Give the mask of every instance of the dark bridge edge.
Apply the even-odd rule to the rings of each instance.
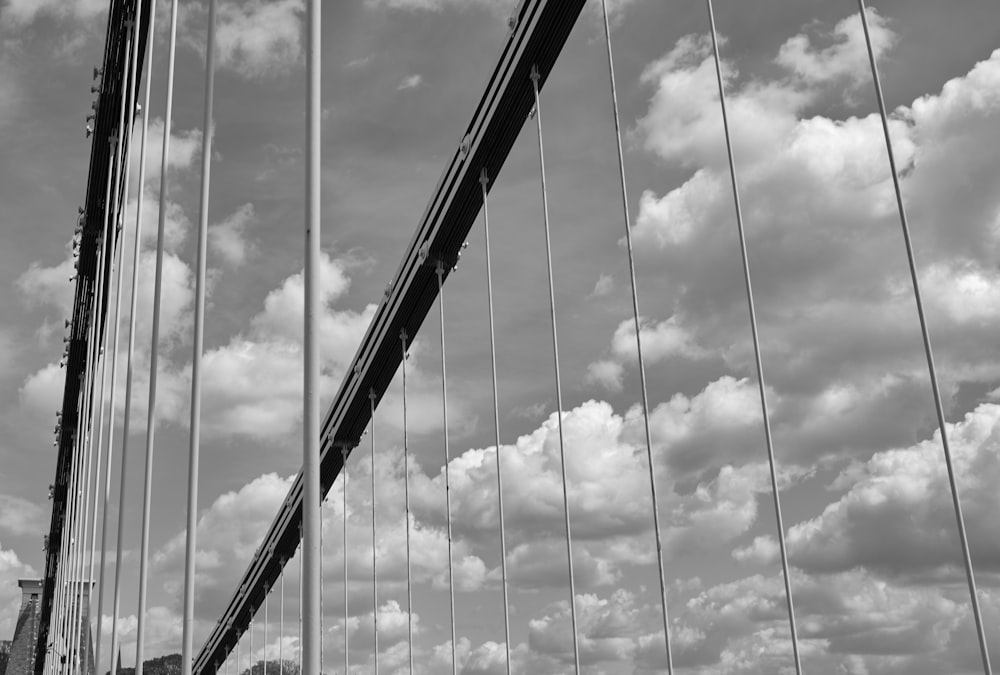
[[[100,245],[108,253],[113,250],[118,236],[113,227],[107,241],[100,240],[107,205],[104,200],[112,149],[108,140],[113,136],[123,137],[118,125],[122,90],[127,86],[128,74],[124,69],[127,22],[134,19],[138,2],[142,2],[142,16],[137,36],[139,40],[136,95],[137,101],[148,32],[151,0],[110,0],[99,100],[95,119],[88,179],[80,240],[78,264],[66,363],[66,376],[58,429],[56,469],[52,492],[52,507],[46,549],[45,571],[34,669],[35,675],[43,675],[61,544],[67,505],[83,380],[87,367],[88,353],[87,335],[97,289],[102,288],[105,295],[110,281],[110,270],[106,269],[103,277],[97,280]],[[102,333],[107,320],[107,305],[98,317],[98,334]],[[113,185],[118,185],[120,177],[113,175]]]

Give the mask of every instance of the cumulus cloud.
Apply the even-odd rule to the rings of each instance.
[[[168,151],[168,171],[191,169],[201,154],[202,133],[200,129],[178,130],[173,122]],[[162,146],[165,121],[161,118],[157,117],[150,119],[147,131],[146,144],[146,164],[144,176],[145,187],[153,188],[158,191],[162,164]],[[134,188],[138,183],[139,166],[141,161],[140,142],[141,126],[137,125],[133,132],[133,147],[130,156],[130,184]],[[152,219],[143,217],[145,224],[155,232],[156,215],[154,210]]]
[[[209,245],[212,252],[220,258],[225,264],[235,267],[242,266],[255,252],[255,245],[247,239],[246,229],[256,221],[253,205],[248,202],[220,222],[209,227]]]
[[[20,27],[29,25],[42,16],[51,16],[61,20],[88,21],[107,12],[107,4],[102,0],[9,0],[4,6],[3,22],[9,26]]]
[[[251,319],[249,330],[231,338],[227,344],[205,351],[203,385],[205,390],[204,429],[209,433],[229,435],[233,433],[260,438],[280,438],[292,432],[301,416],[301,348],[303,327],[304,283],[301,271],[285,279],[281,286],[268,294],[262,311]],[[320,273],[323,311],[319,325],[324,396],[329,397],[348,366],[376,309],[375,305],[368,305],[361,311],[333,308],[333,303],[345,293],[350,283],[347,273],[348,259],[331,259],[325,254],[321,257]]]
[[[0,494],[0,529],[14,535],[27,535],[36,534],[45,530],[45,511],[34,502],[12,495]]]
[[[778,437],[794,462],[831,461],[909,444],[932,420],[912,292],[904,260],[880,120],[874,113],[837,119],[805,113],[826,96],[867,90],[859,20],[855,15],[824,33],[821,27],[786,42],[775,59],[784,72],[765,79],[739,72],[729,63],[726,72],[765,367],[773,397]],[[661,194],[644,192],[634,231],[640,257],[656,255],[659,281],[671,290],[672,316],[656,325],[666,352],[690,362],[702,358],[720,361],[735,374],[755,373],[710,43],[704,37],[688,36],[643,72],[642,82],[654,92],[633,133],[637,141],[662,160],[690,171],[683,183]],[[998,198],[987,186],[1000,172],[995,154],[981,152],[973,139],[1000,118],[1000,100],[991,94],[1000,75],[1000,53],[996,53],[964,75],[892,114],[890,124],[915,240],[920,252],[927,307],[948,397],[960,382],[991,384],[1000,377],[1000,365],[984,331],[1000,329],[995,302]],[[872,13],[877,48],[884,53],[897,39],[887,20]],[[590,379],[615,385],[622,378],[606,364],[593,365]],[[623,339],[612,360],[628,368]],[[874,107],[865,93],[865,110]],[[621,326],[615,337],[627,337]]]
[[[931,572],[946,566],[952,576],[961,577],[962,563],[955,520],[939,436],[935,436],[912,447],[878,453],[863,465],[851,467],[841,474],[837,483],[850,487],[841,498],[827,506],[821,515],[792,527],[789,532],[789,551],[796,565],[813,572],[844,571],[860,566],[895,576]],[[994,485],[1000,474],[1000,405],[983,404],[948,429],[972,549],[979,570],[1000,571],[1000,534],[994,514],[1000,506]]]
[[[674,315],[665,321],[652,323],[640,317],[640,336],[644,362],[651,365],[672,358],[695,360],[705,359],[708,353],[696,344],[693,337]],[[588,365],[587,379],[614,391],[621,390],[625,363],[637,363],[637,346],[635,324],[634,320],[628,319],[621,322],[614,332],[611,343],[611,350],[614,360],[599,360]]]
[[[302,54],[302,27],[305,8],[302,0],[280,0],[273,2],[262,0],[251,0],[237,3],[221,3],[217,11],[216,45],[219,65],[250,79],[270,77],[286,73],[300,62]],[[207,16],[207,7],[200,5],[186,11],[181,21],[186,42],[204,55],[205,43],[204,27]]]
[[[416,88],[420,86],[423,79],[420,74],[414,74],[404,78],[397,87],[397,90],[402,91]]]

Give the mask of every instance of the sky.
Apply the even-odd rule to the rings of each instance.
[[[828,0],[716,0],[804,671],[848,675],[982,672],[918,322],[856,3]],[[618,0],[610,2],[674,661],[678,673],[791,673],[790,641],[732,195],[703,1]],[[301,0],[219,0],[196,595],[196,646],[212,628],[301,464],[302,261],[304,240],[304,3]],[[563,418],[582,660],[585,673],[666,673],[624,225],[600,5],[589,1],[542,93],[564,415]],[[1000,655],[1000,9],[993,0],[882,0],[869,8],[907,205],[985,622],[994,658]],[[323,17],[322,406],[329,404],[447,161],[459,143],[501,46],[514,3],[507,0],[353,0],[326,4]],[[104,53],[105,0],[4,0],[0,2],[0,638],[10,638],[20,598],[16,579],[42,574],[55,413],[61,407],[63,323],[73,296],[71,246],[77,208],[84,198],[91,143],[84,133],[93,69]],[[516,673],[572,672],[568,586],[536,132],[526,124],[490,196],[512,656]],[[146,657],[179,651],[206,3],[181,2],[168,191]],[[503,673],[503,628],[492,391],[481,219],[444,293],[459,671],[467,675]],[[408,360],[413,619],[416,672],[443,673],[450,667],[441,362],[435,304]],[[164,99],[167,3],[158,3],[144,192],[134,378],[124,509],[117,510],[123,395],[117,397],[111,527],[122,517],[122,663],[134,661],[142,473]],[[375,414],[379,663],[382,672],[406,673],[405,516],[399,374]],[[347,628],[352,672],[372,672],[370,436],[347,463]],[[324,673],[338,672],[344,659],[344,482],[338,479],[324,508]],[[253,658],[295,658],[298,561],[287,565],[282,633],[278,589],[254,624]],[[139,154],[132,155],[126,251],[134,240]],[[105,574],[105,640],[109,629],[112,568]],[[250,636],[243,638],[240,668],[249,666]],[[123,392],[126,356],[118,355],[117,383]]]

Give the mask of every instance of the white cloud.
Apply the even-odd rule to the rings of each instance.
[[[614,289],[614,278],[610,275],[601,273],[594,287],[594,288],[589,297],[604,297],[610,294]]]
[[[397,87],[397,90],[403,91],[419,87],[423,79],[420,74],[414,74],[404,78]]]
[[[205,432],[217,434],[237,434],[270,439],[286,436],[294,430],[301,415],[301,345],[303,328],[304,284],[301,272],[287,278],[280,287],[268,294],[262,311],[251,319],[249,332],[234,336],[226,345],[206,351],[203,362],[204,372],[205,405],[203,416]],[[348,289],[347,259],[334,260],[323,254],[320,268],[323,314],[320,318],[321,354],[325,396],[332,396],[334,388],[348,366],[375,311],[375,305],[368,305],[362,311],[333,309],[332,304]]]
[[[778,560],[780,552],[777,541],[769,535],[765,535],[755,537],[751,544],[747,546],[735,549],[732,553],[733,558],[739,562],[763,566],[768,566],[773,564]]]
[[[790,555],[795,564],[809,571],[824,572],[847,570],[859,565],[893,575],[931,572],[946,566],[952,575],[960,575],[959,543],[940,441],[937,436],[911,447],[877,453],[866,464],[847,469],[837,483],[851,486],[844,496],[826,507],[822,515],[791,527],[788,538]],[[1000,478],[1000,406],[985,403],[966,415],[964,420],[949,427],[949,438],[971,543],[979,570],[1000,571],[1000,529],[994,516],[1000,504],[994,485]]]
[[[12,495],[0,494],[0,529],[15,535],[22,535],[37,534],[43,531],[45,527],[45,511],[34,502]]]
[[[640,336],[645,363],[651,364],[673,357],[680,357],[690,359],[699,359],[704,357],[705,353],[694,341],[693,337],[675,315],[666,320],[652,324],[640,317]],[[636,349],[635,322],[630,319],[621,322],[615,331],[612,340],[612,353],[622,361],[636,361]]]
[[[610,360],[601,360],[589,363],[586,376],[586,382],[599,385],[611,391],[620,391],[623,386],[624,369],[620,363]]]
[[[72,256],[68,256],[65,260],[52,267],[43,266],[37,261],[32,263],[27,270],[18,277],[16,284],[26,302],[31,306],[50,306],[61,311],[68,318],[71,313],[75,284],[72,279],[76,273]]]
[[[236,267],[242,266],[255,253],[255,245],[247,239],[246,229],[256,221],[256,217],[252,203],[247,203],[219,222],[209,228],[209,245],[214,254],[220,257],[224,263]]]
[[[299,64],[302,53],[302,29],[304,9],[304,0],[249,0],[237,3],[221,3],[217,11],[216,44],[219,65],[235,72],[246,78],[256,79],[276,76],[287,72]],[[185,41],[203,55],[205,49],[207,8],[201,5],[187,10],[181,20]]]
[[[169,147],[168,170],[173,171],[178,170],[183,171],[192,169],[201,154],[202,133],[200,129],[178,130],[174,121],[172,127]],[[158,117],[150,119],[147,131],[146,146],[146,165],[144,179],[147,187],[158,191],[162,161],[162,148],[164,128],[164,120]],[[130,155],[130,184],[134,191],[137,184],[140,159],[140,146],[141,124],[137,124],[133,132],[133,146]],[[144,218],[145,227],[155,231],[156,214],[153,210],[153,219]],[[157,193],[146,193],[152,196]]]
[[[3,19],[8,26],[19,27],[30,25],[39,17],[49,15],[61,20],[88,21],[107,12],[107,3],[102,0],[8,0],[5,5]]]
[[[761,80],[726,67],[764,360],[777,426],[793,462],[861,455],[913,442],[915,431],[932,421],[926,401],[926,377],[909,279],[903,260],[896,210],[878,115],[837,119],[802,113],[819,101],[864,82],[865,62],[859,57],[859,20],[856,16],[837,25],[820,46],[801,36],[787,43],[780,61],[790,74]],[[667,353],[714,355],[735,374],[755,373],[712,57],[705,38],[688,37],[644,71],[643,82],[654,88],[647,113],[638,121],[637,140],[660,158],[691,171],[686,180],[664,194],[644,193],[635,229],[639,256],[656,256],[658,281],[670,289],[673,314],[660,338]],[[999,200],[987,184],[1000,174],[996,153],[981,152],[975,139],[1000,120],[1000,99],[990,93],[1000,78],[999,52],[941,89],[897,110],[890,122],[926,291],[926,302],[948,396],[959,382],[994,383],[1000,376],[1000,364],[986,334],[997,330],[995,252],[1000,249]],[[896,40],[885,19],[872,16],[882,51]],[[866,94],[865,110],[874,108]]]
[[[799,34],[789,39],[781,46],[776,61],[807,83],[824,83],[841,78],[848,78],[856,87],[868,84],[870,75],[868,55],[862,25],[859,15],[855,14],[838,22],[830,34],[820,33],[820,37],[834,43],[825,48],[815,49],[808,34]],[[873,7],[867,10],[870,33],[876,57],[879,58],[896,43],[897,37],[888,27],[888,22]]]

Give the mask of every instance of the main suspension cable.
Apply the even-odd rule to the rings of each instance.
[[[606,0],[601,0],[607,50],[607,59],[611,92],[614,124],[622,199],[630,285],[635,333],[646,451],[649,471],[653,521],[656,548],[661,609],[668,675],[673,674],[673,665],[666,586],[657,494],[649,417],[649,409],[646,378],[642,348],[641,329],[630,217],[617,92],[614,67],[610,25]]]
[[[440,320],[442,384],[443,423],[445,462],[444,466],[446,495],[446,509],[448,552],[449,592],[451,624],[451,641],[452,669],[453,675],[457,675],[457,659],[456,628],[452,539],[452,529],[450,487],[450,454],[448,420],[446,363],[443,276],[445,269],[443,261],[438,260],[436,264],[436,272],[438,281]]]
[[[411,578],[411,552],[410,515],[408,465],[407,405],[406,373],[407,349],[407,341],[408,337],[405,328],[400,334],[402,353],[401,365],[402,371],[403,447],[404,490],[406,557],[407,620],[408,668],[408,672],[412,675],[413,671],[413,642],[412,619],[413,612]]]
[[[505,638],[505,662],[507,675],[511,674],[509,608],[506,549],[501,461],[500,457],[501,451],[496,354],[490,239],[489,232],[488,197],[489,175],[484,167],[480,176],[483,204],[485,251],[485,262],[487,282],[487,292],[489,323],[493,402],[496,456],[499,532]]]
[[[552,261],[548,203],[539,90],[540,74],[536,66],[532,66],[531,75],[535,104],[534,111],[536,116],[545,235],[551,322],[558,417],[558,428],[561,478],[563,497],[570,593],[570,601],[575,673],[580,673],[580,664],[575,589],[575,578],[573,566],[572,541],[563,429],[563,406],[559,358]]]
[[[769,467],[769,471],[776,521],[794,663],[797,675],[802,673],[786,544],[777,477],[777,472],[760,344],[743,217],[733,147],[729,125],[724,83],[712,0],[706,0],[713,47],[715,65],[734,202],[752,338]]]
[[[890,134],[887,110],[868,23],[864,0],[858,0],[859,11],[863,27],[873,80],[884,136],[914,295],[942,446],[957,525],[970,598],[971,608],[975,624],[984,673],[991,675],[992,670],[976,585],[974,570],[948,436],[947,426],[927,322],[921,294],[913,246]]]

